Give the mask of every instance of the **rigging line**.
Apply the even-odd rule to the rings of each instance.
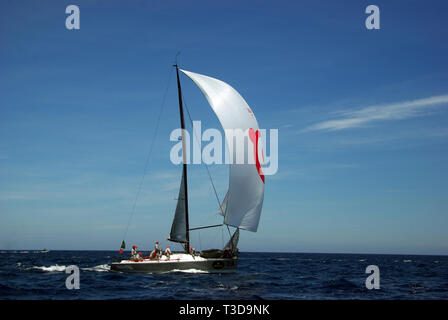
[[[227,224],[226,226],[229,234],[229,238],[231,239],[232,237],[229,226]]]
[[[221,245],[223,249],[225,245],[224,244],[224,235],[223,228],[221,228],[221,231],[222,245]]]
[[[146,159],[143,176],[138,187],[138,189],[133,205],[132,209],[131,214],[128,220],[124,235],[123,240],[126,238],[129,227],[133,216],[135,211],[137,201],[141,191],[147,172],[148,167],[153,149],[157,135],[158,130],[160,125],[160,122],[164,107],[168,91],[172,76],[173,71],[171,67],[168,80],[164,95],[163,96],[162,101],[155,128],[153,137],[151,142],[149,151]]]
[[[210,180],[218,203],[219,208],[221,209],[221,203],[218,195],[210,172],[207,164],[204,163]],[[193,129],[194,130],[194,128],[192,118],[188,107],[185,99],[182,94],[182,96],[185,108],[187,111],[188,116]],[[198,140],[198,136],[195,131],[193,131],[193,134],[196,138],[196,142],[200,148],[200,144]]]
[[[189,231],[191,231],[210,228],[216,227],[220,227],[224,225],[223,224],[219,224],[217,225],[204,226],[202,227],[190,228]]]

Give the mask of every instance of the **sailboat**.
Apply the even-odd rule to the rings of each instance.
[[[182,244],[185,252],[166,255],[160,255],[155,258],[145,258],[122,260],[111,264],[111,271],[151,273],[188,270],[192,269],[207,272],[219,272],[236,271],[238,263],[238,243],[240,230],[257,231],[263,203],[265,179],[258,154],[262,154],[259,126],[252,110],[241,95],[230,85],[220,80],[204,75],[180,69],[175,63],[177,80],[180,120],[182,132],[183,167],[178,199],[170,234],[168,240]],[[226,143],[229,149],[230,166],[229,175],[229,187],[225,197],[219,206],[218,213],[223,216],[223,224],[194,228],[189,227],[188,183],[186,154],[185,125],[181,83],[179,75],[179,71],[192,80],[200,89],[216,115],[226,135]],[[190,232],[199,229],[222,226],[226,225],[230,233],[230,226],[236,228],[224,248],[204,250],[199,253],[190,251]],[[246,133],[249,146],[245,148],[234,148],[234,137],[230,132],[239,129]],[[231,160],[238,159],[247,151],[247,155],[253,159],[242,164]]]

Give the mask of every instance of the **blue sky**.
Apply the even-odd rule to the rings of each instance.
[[[257,233],[243,232],[240,241],[241,251],[336,252],[431,254],[448,254],[448,161],[448,52],[447,3],[442,1],[231,1],[24,1],[0,2],[0,249],[119,249],[143,172],[158,113],[168,83],[168,93],[154,150],[126,240],[147,249],[158,239],[165,246],[175,206],[181,170],[169,162],[170,132],[179,126],[175,80],[171,65],[177,51],[182,51],[178,61],[185,69],[219,78],[235,87],[253,109],[261,128],[279,128],[279,170],[276,176],[267,176],[263,212]],[[217,205],[204,168],[192,165],[190,172],[191,226],[219,223],[221,219],[215,214]],[[184,76],[182,80],[185,99],[194,119],[201,120],[204,128],[219,128],[219,124],[198,89]],[[220,230],[208,230],[191,235],[196,248],[220,246],[226,239]],[[364,10],[370,3],[380,7],[381,30],[366,30]],[[81,12],[81,30],[66,30],[65,7],[77,3]],[[221,198],[227,190],[227,166],[211,166],[211,171]]]

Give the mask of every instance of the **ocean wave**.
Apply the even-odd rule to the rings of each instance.
[[[14,288],[8,287],[10,286],[0,284],[0,294],[3,295],[8,295],[12,294],[16,292],[16,289]]]
[[[220,290],[238,290],[239,287],[236,285],[225,285],[222,283],[218,282],[216,285],[217,289]]]
[[[357,285],[356,285],[352,282],[343,278],[339,278],[337,279],[333,279],[325,281],[322,283],[322,287],[325,288],[331,289],[348,290],[359,289]]]
[[[197,266],[192,270],[175,270],[161,274],[141,274],[109,271],[109,265],[114,255],[107,251],[102,252],[90,251],[52,251],[49,255],[35,254],[29,249],[30,254],[8,253],[0,254],[1,261],[0,272],[0,299],[100,299],[207,299],[220,300],[249,299],[333,299],[382,299],[403,299],[446,300],[448,296],[448,258],[444,256],[371,255],[343,255],[337,256],[329,254],[281,254],[259,253],[257,259],[252,259],[256,254],[241,252],[237,271],[224,275],[205,273]],[[367,275],[363,276],[364,269],[357,268],[371,263],[376,264],[388,271],[389,279],[380,290],[367,290],[364,285]],[[81,291],[65,289],[65,282],[71,265],[78,265],[80,271]],[[405,264],[402,260],[413,260]],[[341,259],[345,262],[332,261]],[[273,263],[270,258],[277,259]]]
[[[109,272],[110,270],[110,265],[106,264],[101,264],[103,265],[100,265],[92,267],[81,268],[81,270],[86,271],[103,272]]]
[[[62,266],[56,264],[48,267],[44,266],[34,266],[30,269],[34,269],[40,270],[46,272],[63,272],[66,270],[67,266],[62,265]],[[31,268],[27,268],[29,269]]]
[[[178,269],[174,269],[171,271],[167,271],[170,272],[175,272],[192,273],[208,273],[210,272],[202,270],[194,269],[188,269],[182,270]]]

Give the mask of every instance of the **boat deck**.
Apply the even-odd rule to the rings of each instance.
[[[111,271],[128,272],[133,272],[152,273],[176,271],[194,270],[206,272],[221,272],[234,271],[237,267],[238,257],[228,258],[205,258],[188,254],[172,254],[169,260],[165,255],[159,259],[124,260],[117,262],[113,262],[111,265]]]

